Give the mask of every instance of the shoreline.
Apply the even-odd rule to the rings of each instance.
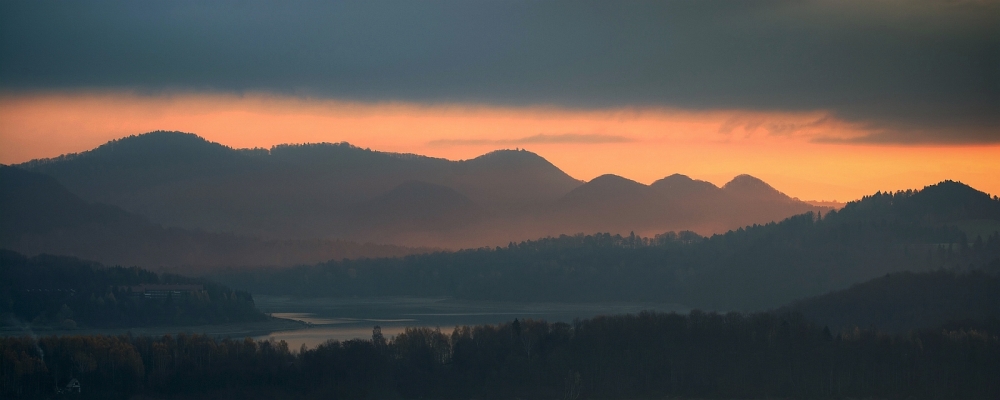
[[[276,331],[290,331],[304,329],[310,326],[306,323],[290,319],[272,317],[268,320],[253,322],[243,322],[219,324],[173,326],[138,327],[122,328],[95,328],[65,329],[14,327],[0,327],[0,337],[35,336],[39,337],[50,336],[73,336],[77,335],[86,336],[114,336],[131,334],[136,335],[155,336],[174,335],[182,333],[193,334],[201,334],[221,338],[227,337],[234,338],[256,337],[263,336]]]

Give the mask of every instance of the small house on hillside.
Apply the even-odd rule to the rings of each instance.
[[[66,386],[65,393],[79,393],[81,392],[81,388],[80,383],[75,377],[68,382]]]

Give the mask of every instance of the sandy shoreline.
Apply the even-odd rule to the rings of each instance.
[[[88,328],[67,330],[63,329],[55,329],[35,328],[31,329],[15,327],[0,327],[0,337],[29,336],[33,334],[39,336],[108,335],[122,335],[126,334],[155,336],[172,335],[180,333],[203,334],[221,338],[225,337],[238,338],[262,336],[278,331],[287,331],[307,328],[308,324],[298,321],[273,317],[266,321],[189,326],[170,326],[119,328]]]

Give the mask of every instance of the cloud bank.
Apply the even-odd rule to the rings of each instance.
[[[881,133],[857,140],[873,143],[1000,143],[1000,3],[992,1],[861,0],[855,1],[704,1],[692,2],[518,1],[210,2],[81,2],[13,1],[0,3],[0,90],[8,93],[125,89],[151,93],[181,91],[241,93],[251,91],[369,102],[468,103],[506,106],[550,105],[573,108],[667,107],[697,110],[727,109],[799,111],[823,110],[840,119],[866,124]]]

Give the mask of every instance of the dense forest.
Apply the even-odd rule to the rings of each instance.
[[[569,324],[526,320],[497,325],[456,327],[450,334],[425,328],[408,330],[393,338],[384,338],[376,327],[371,340],[330,341],[314,349],[290,350],[284,342],[221,339],[186,335],[158,337],[106,336],[86,337],[0,338],[0,396],[7,398],[34,398],[50,396],[72,379],[79,380],[82,398],[127,398],[139,393],[159,398],[515,398],[658,398],[679,396],[691,398],[927,398],[996,399],[1000,394],[1000,343],[995,332],[931,329],[896,336],[859,328],[836,333],[792,315],[693,312],[689,315],[642,313],[635,315],[598,317]]]
[[[262,320],[268,317],[257,310],[250,293],[234,290],[213,282],[167,274],[158,274],[135,267],[107,267],[73,258],[42,255],[30,258],[7,250],[0,250],[0,326],[38,328],[127,327],[200,324]],[[186,288],[178,293],[167,291],[154,297],[133,290],[141,285],[171,285],[162,287]]]
[[[946,181],[919,191],[879,193],[848,204],[844,209],[823,214],[806,213],[777,223],[757,225],[706,238],[690,232],[668,233],[650,238],[604,234],[565,236],[513,243],[507,246],[379,259],[336,260],[321,264],[283,269],[236,269],[212,275],[217,280],[254,293],[314,296],[369,296],[388,295],[443,296],[480,300],[578,301],[634,300],[671,302],[698,308],[721,310],[758,310],[778,307],[792,301],[836,290],[896,271],[977,270],[1000,258],[1000,201],[960,183]]]

